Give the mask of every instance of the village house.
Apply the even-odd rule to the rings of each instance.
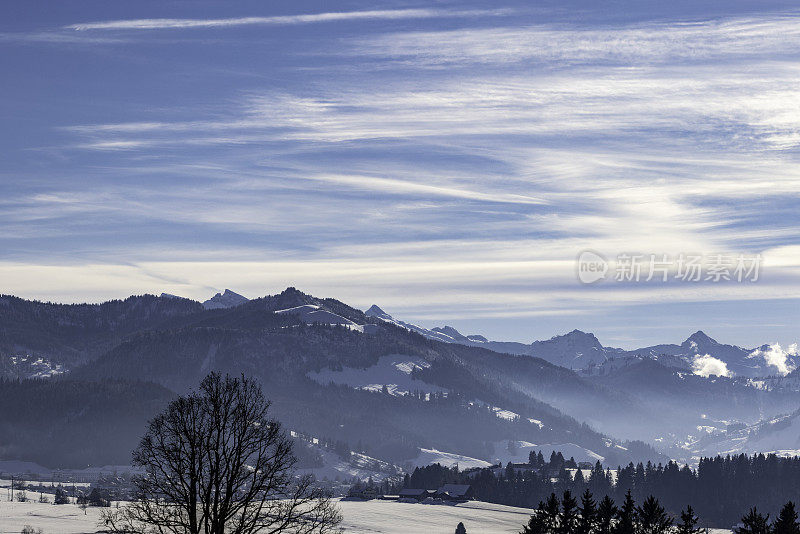
[[[429,490],[423,489],[408,488],[400,490],[399,495],[399,500],[410,500],[421,501],[429,496]]]
[[[474,498],[474,492],[471,485],[446,484],[436,491],[436,497],[444,500],[455,501],[466,501]]]

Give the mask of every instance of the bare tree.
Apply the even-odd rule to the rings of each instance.
[[[117,532],[152,532],[162,534],[275,534],[279,533],[322,534],[337,532],[341,517],[337,509],[324,492],[314,486],[311,476],[295,477],[296,460],[292,452],[292,444],[277,421],[268,417],[269,404],[255,380],[246,377],[234,378],[213,373],[203,380],[198,391],[176,399],[159,415],[153,419],[133,456],[133,464],[144,469],[144,474],[135,478],[136,498],[122,510],[103,512],[101,520],[107,528]]]

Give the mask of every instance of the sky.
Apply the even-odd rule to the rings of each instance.
[[[136,294],[165,292],[203,300],[226,287],[252,298],[294,287],[318,296],[331,296],[363,309],[375,303],[397,318],[427,326],[451,324],[466,334],[529,342],[577,329],[594,332],[605,345],[628,347],[682,340],[699,328],[720,341],[752,347],[768,342],[796,343],[800,310],[800,10],[790,1],[697,1],[397,2],[9,1],[0,6],[0,292],[57,302],[94,302]],[[605,279],[584,284],[577,259],[586,251],[608,261]],[[680,258],[698,258],[703,270],[699,281],[681,278]],[[640,280],[623,274],[630,257],[644,267]],[[667,266],[665,275],[646,276],[654,257]],[[758,265],[737,279],[734,264]]]

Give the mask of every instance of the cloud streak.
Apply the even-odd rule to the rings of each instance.
[[[531,60],[543,63],[558,63],[562,66],[586,63],[663,63],[678,60],[692,62],[727,57],[777,56],[797,53],[799,49],[800,19],[796,14],[681,23],[675,22],[633,25],[606,29],[561,25],[545,25],[392,33],[376,38],[357,38],[352,41],[352,54],[399,60],[413,60],[415,65],[437,66],[476,63],[499,65]]]
[[[73,24],[64,28],[80,31],[105,30],[149,30],[215,28],[220,28],[250,25],[289,25],[312,24],[346,21],[451,18],[494,16],[508,14],[508,10],[458,10],[454,11],[437,9],[398,9],[394,10],[373,10],[290,15],[282,16],[225,18],[213,19],[180,19],[172,18],[120,20]]]
[[[113,10],[52,30],[53,40],[124,39],[136,47],[42,47],[51,66],[89,64],[81,54],[92,54],[98,65],[82,72],[74,86],[41,74],[40,86],[50,87],[56,116],[22,124],[50,124],[49,136],[9,170],[29,169],[13,188],[0,183],[0,246],[4,250],[0,272],[9,285],[40,296],[59,295],[57,284],[74,279],[73,293],[90,294],[93,279],[105,294],[130,275],[126,291],[154,290],[154,280],[186,280],[157,290],[206,298],[206,288],[229,286],[255,296],[293,284],[308,290],[367,305],[375,298],[406,317],[505,318],[542,317],[540,338],[554,334],[560,324],[598,331],[612,322],[629,326],[680,308],[672,318],[696,330],[753,312],[758,321],[778,324],[795,315],[765,309],[762,300],[779,309],[792,299],[800,276],[797,257],[800,129],[800,16],[767,14],[711,20],[595,24],[588,13],[579,24],[562,24],[565,15],[497,10],[449,11],[440,7],[234,18],[114,19]],[[766,270],[758,284],[618,284],[586,288],[575,281],[573,261],[587,247],[613,258],[620,253],[764,253]],[[104,279],[83,276],[75,263],[88,265]],[[752,337],[727,340],[754,347],[764,338]],[[686,314],[703,306],[720,306],[719,313]],[[234,30],[292,27],[284,33]],[[43,271],[34,270],[37,261],[62,264]],[[28,63],[17,68],[16,76],[32,72]],[[701,362],[703,373],[716,362]]]

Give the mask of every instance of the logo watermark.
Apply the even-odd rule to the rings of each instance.
[[[579,254],[576,264],[578,277],[581,282],[585,284],[591,284],[605,279],[609,270],[609,264],[604,256],[597,252],[589,250],[585,250]]]
[[[577,277],[582,284],[593,284],[607,279],[619,282],[667,282],[674,281],[694,283],[707,282],[757,282],[761,274],[762,259],[761,255],[729,254],[680,254],[676,255],[660,254],[637,254],[623,253],[616,256],[613,261],[607,260],[601,253],[591,250],[584,250],[578,256],[576,262]]]

